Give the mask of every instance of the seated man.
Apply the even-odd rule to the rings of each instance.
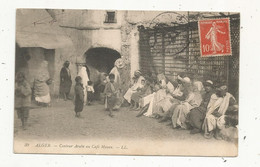
[[[127,91],[124,96],[124,99],[131,105],[131,98],[133,93],[137,92],[137,90],[141,85],[142,87],[141,83],[143,79],[144,80],[146,79],[144,78],[139,70],[138,70],[134,72],[133,82],[130,86],[130,87]],[[134,106],[130,106],[133,107],[134,107]]]
[[[187,96],[185,100],[180,102],[181,103],[175,106],[172,117],[172,122],[173,128],[177,128],[179,127],[183,129],[187,129],[188,127],[186,123],[187,123],[187,115],[189,114],[190,110],[201,105],[202,99],[201,93],[199,92],[197,87],[190,85],[192,84],[187,84],[186,86]]]
[[[224,128],[226,123],[225,119],[226,115],[226,113],[237,110],[239,108],[237,107],[235,98],[231,94],[227,92],[227,87],[226,85],[222,85],[216,89],[216,94],[212,95],[207,108],[207,112],[206,115],[202,128],[204,131],[204,137],[210,139],[208,138],[212,138],[213,134],[216,139],[220,139],[219,134],[220,130]]]
[[[156,113],[161,117],[163,117],[158,121],[160,122],[164,122],[170,120],[173,114],[173,112],[176,106],[178,105],[187,98],[189,93],[187,87],[188,89],[187,85],[190,85],[190,80],[188,77],[182,78],[179,75],[177,79],[177,84],[175,89],[172,91],[168,91],[168,93],[171,97],[170,99],[169,97],[163,107],[160,108],[159,112]],[[170,123],[169,125],[171,125]]]
[[[177,91],[178,83],[179,82],[172,82],[171,84],[170,80],[167,84],[166,90],[166,94],[165,98],[161,100],[158,104],[158,108],[156,112],[155,113],[159,115],[161,117],[163,117],[165,112],[166,112],[170,109],[174,102],[175,103],[179,102],[180,101],[176,99],[172,96],[181,96],[182,94],[182,93],[179,88]],[[179,93],[179,95],[176,94]]]
[[[221,139],[233,142],[238,142],[238,132],[237,128],[238,122],[238,107],[236,106],[232,106],[236,109],[230,109],[226,112],[225,117],[225,127],[221,129],[219,133],[217,135],[217,139]]]
[[[146,102],[147,103],[149,104],[147,110],[148,111],[144,113],[145,116],[152,117],[156,117],[155,111],[156,112],[160,106],[159,103],[166,98],[166,84],[165,80],[160,80],[162,81],[157,81],[157,82],[154,87],[154,91],[153,94],[147,95],[149,96],[144,97]]]
[[[157,116],[153,113],[158,110],[159,104],[166,96],[166,91],[167,83],[166,85],[167,80],[163,73],[161,73],[157,75],[156,80],[153,87],[153,93],[146,96],[142,98],[142,110],[138,113],[137,117],[138,117],[144,114],[145,116],[152,117]]]
[[[192,129],[190,133],[193,134],[200,133],[201,131],[202,126],[206,113],[208,104],[213,93],[213,82],[211,80],[207,80],[203,85],[205,89],[205,93],[206,92],[203,97],[203,100],[200,106],[193,109],[192,109],[188,115],[188,121]]]
[[[137,90],[137,92],[133,93],[131,98],[132,100],[133,102],[134,100],[135,105],[134,109],[137,110],[141,109],[142,106],[143,108],[143,104],[141,103],[143,103],[141,99],[146,96],[151,94],[152,92],[150,84],[150,81],[148,80],[142,80],[142,83],[143,87],[139,87]]]
[[[192,79],[193,77],[192,81],[193,85],[197,88],[199,92],[203,92],[204,91],[204,87],[202,82],[201,81],[203,78],[202,77],[197,74],[199,73],[197,73],[193,74],[193,75]]]

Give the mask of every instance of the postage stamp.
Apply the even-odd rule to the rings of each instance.
[[[203,57],[210,56],[231,55],[232,55],[231,45],[230,30],[230,23],[229,18],[223,18],[221,19],[220,19],[199,20],[198,24],[199,28],[200,38],[200,42],[201,56]]]

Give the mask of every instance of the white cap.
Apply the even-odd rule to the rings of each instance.
[[[190,81],[191,83],[190,78],[186,77],[183,78],[178,75],[177,78],[179,80],[182,82],[186,83],[190,83]]]
[[[190,80],[190,78],[186,77],[185,77],[183,78],[183,82],[188,83],[192,82]]]
[[[213,82],[211,80],[207,80],[206,82],[211,84],[212,86],[213,84]]]
[[[182,80],[183,78],[178,75],[177,78],[178,80]]]

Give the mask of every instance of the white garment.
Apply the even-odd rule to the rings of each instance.
[[[211,114],[212,115],[207,115],[204,121],[203,127],[202,127],[205,132],[209,132],[217,128],[219,129],[223,129],[225,126],[225,115],[223,115],[219,117],[215,117],[215,116]]]
[[[225,97],[217,97],[216,94],[214,94],[212,95],[207,108],[207,115],[212,114],[215,110],[216,109],[219,107],[218,112],[222,115],[224,115],[229,105],[229,101],[231,97],[234,98],[230,93],[226,93]]]
[[[166,86],[168,91],[171,93],[173,93],[175,88],[174,87],[172,83],[170,82],[168,82]]]
[[[200,81],[195,81],[193,84],[198,91],[203,91],[204,89],[203,83]]]
[[[198,93],[196,93],[190,92],[186,100],[182,102],[175,108],[172,118],[173,127],[175,128],[175,127],[179,126],[185,129],[187,128],[186,124],[186,120],[187,116],[191,109],[193,109],[195,107],[199,107],[202,101],[202,98],[200,94]]]
[[[39,97],[40,96],[35,97],[35,99],[37,102],[46,103],[46,104],[50,103],[51,99],[50,97],[50,93],[47,94],[47,95]]]
[[[115,79],[114,82],[118,84],[120,86],[121,85],[121,81],[120,74],[117,67],[116,66],[114,67],[113,68],[110,72],[110,74],[114,74],[115,75]]]
[[[89,86],[88,84],[87,89],[87,91],[90,92],[94,93],[95,92],[93,86]]]
[[[89,79],[88,76],[86,69],[87,68],[83,66],[79,71],[78,76],[80,76],[82,79],[83,88],[84,96],[84,105],[87,101],[87,87]]]
[[[143,107],[150,103],[151,100],[153,99],[154,93],[152,94],[150,94],[142,98],[142,107]]]
[[[216,93],[212,95],[210,101],[208,105],[207,110],[206,116],[202,127],[205,132],[209,132],[217,128],[222,129],[225,124],[225,112],[226,112],[229,105],[230,98],[234,98],[230,93],[226,93],[226,96],[224,97],[217,97]],[[218,112],[223,116],[217,117],[211,114],[218,108]]]
[[[150,102],[148,109],[146,113],[144,113],[145,116],[150,117],[153,115],[153,105],[152,105],[154,102],[154,98],[156,94],[155,91],[153,94],[149,95],[148,95],[150,99],[149,98]]]
[[[79,69],[78,77],[79,75],[82,79],[82,83],[84,87],[88,85],[89,78],[88,77],[87,70],[86,72],[86,67],[81,67],[80,71]]]
[[[166,81],[164,79],[159,81],[161,81],[161,86],[163,89],[167,87]]]
[[[154,116],[153,115],[153,112],[156,110],[158,110],[158,104],[167,97],[166,93],[166,89],[161,89],[156,92],[154,92],[150,98],[150,102],[147,112],[143,115],[150,117]]]
[[[131,98],[133,93],[137,92],[137,89],[142,87],[143,85],[142,86],[141,81],[145,79],[144,77],[140,76],[137,81],[132,87],[128,89],[124,96],[124,99],[127,100],[128,103],[131,103]]]
[[[183,94],[183,92],[181,90],[181,86],[180,83],[172,93],[172,95],[178,96],[182,96]]]
[[[141,82],[143,82],[141,81],[146,79],[142,76],[140,76],[137,81],[132,87],[132,90],[136,90],[141,87],[143,86]]]

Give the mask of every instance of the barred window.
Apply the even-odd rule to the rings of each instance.
[[[108,11],[106,14],[105,22],[103,23],[116,23],[116,12],[114,11]]]

